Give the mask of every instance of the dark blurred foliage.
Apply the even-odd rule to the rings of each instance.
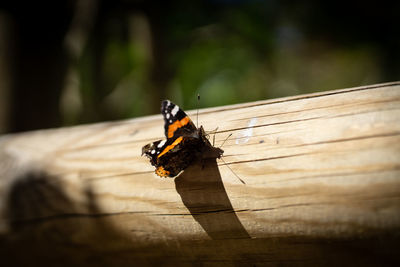
[[[399,2],[340,1],[208,0],[183,1],[97,0],[24,1],[19,0],[0,3],[0,132],[12,132],[134,117],[158,113],[161,99],[169,98],[188,110],[196,107],[197,93],[201,95],[201,107],[216,106],[312,92],[398,80],[400,76],[400,47]]]

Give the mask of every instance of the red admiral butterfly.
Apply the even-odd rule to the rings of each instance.
[[[155,173],[161,177],[175,177],[197,159],[220,158],[224,152],[222,149],[212,146],[202,126],[198,129],[184,111],[175,104],[168,100],[163,100],[161,107],[161,112],[164,118],[164,125],[166,140],[161,140],[145,145],[142,149],[142,154],[149,158],[152,165],[156,167]]]

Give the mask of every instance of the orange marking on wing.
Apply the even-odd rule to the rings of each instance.
[[[167,177],[170,173],[170,172],[166,170],[161,166],[159,167],[155,170],[155,172],[156,174],[161,177]]]
[[[180,137],[176,139],[173,143],[165,148],[162,153],[161,153],[156,157],[158,158],[160,157],[166,153],[170,150],[172,149],[183,140],[183,138],[181,135]]]
[[[173,137],[174,133],[177,129],[182,127],[189,123],[190,121],[189,117],[187,116],[183,118],[183,119],[175,121],[173,124],[169,125],[168,130],[168,138],[169,138]]]

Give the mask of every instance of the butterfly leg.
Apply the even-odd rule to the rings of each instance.
[[[215,128],[215,129],[207,133],[208,134],[214,134],[213,137],[213,144],[211,145],[215,146],[215,136],[218,129],[218,127]]]

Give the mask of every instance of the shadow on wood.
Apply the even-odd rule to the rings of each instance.
[[[110,248],[110,243],[105,241],[114,240],[112,246],[119,244],[128,244],[125,239],[103,216],[96,203],[96,198],[89,187],[84,188],[81,193],[77,190],[77,194],[82,193],[82,202],[74,201],[65,191],[61,182],[57,176],[48,175],[44,172],[33,171],[25,173],[12,184],[7,198],[3,223],[9,228],[9,235],[0,235],[0,256],[5,266],[41,266],[49,264],[53,266],[82,266],[102,264],[107,262],[103,257],[93,256]]]
[[[302,236],[287,236],[251,239],[233,210],[220,176],[215,160],[210,160],[203,165],[195,164],[190,167],[179,177],[175,179],[176,189],[191,214],[211,238],[210,240],[178,240],[144,245],[126,237],[126,233],[120,231],[108,218],[113,216],[100,209],[91,188],[87,187],[83,190],[82,201],[72,200],[56,176],[51,176],[44,173],[27,173],[11,186],[8,196],[6,220],[10,228],[9,234],[0,236],[0,256],[5,266],[124,266],[134,264],[138,266],[169,266],[216,263],[220,264],[265,265],[285,264],[292,265],[313,265],[336,266],[348,262],[352,267],[354,263],[364,266],[398,265],[397,249],[398,237],[390,233],[361,238],[339,239],[311,238]],[[138,216],[127,214],[117,216]]]
[[[251,238],[237,216],[233,208],[223,184],[218,168],[217,163],[215,159],[206,159],[202,164],[198,162],[188,167],[179,177],[175,178],[175,183],[176,189],[181,197],[182,201],[194,218],[202,227],[207,234],[213,239],[222,239]]]

